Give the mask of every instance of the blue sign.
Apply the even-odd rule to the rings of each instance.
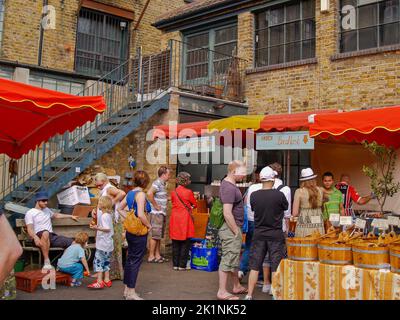
[[[256,133],[256,150],[314,150],[314,139],[309,137],[309,131],[295,131],[293,132],[284,132],[262,133]]]

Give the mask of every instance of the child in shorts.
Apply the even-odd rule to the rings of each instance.
[[[113,237],[114,232],[113,227],[113,210],[112,199],[108,196],[103,196],[99,198],[96,216],[97,220],[97,224],[91,224],[89,228],[96,230],[96,251],[94,259],[94,270],[97,274],[97,281],[89,285],[88,288],[93,289],[102,289],[105,287],[111,287],[112,283],[110,279],[110,262],[113,250],[114,250]]]
[[[81,286],[84,275],[84,267],[88,275],[90,273],[84,250],[87,244],[88,238],[88,234],[84,232],[80,232],[75,235],[75,239],[73,243],[65,250],[61,258],[59,259],[57,264],[58,270],[64,273],[70,274],[72,277],[71,287],[77,287]]]

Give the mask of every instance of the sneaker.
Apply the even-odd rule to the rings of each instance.
[[[239,271],[238,274],[239,281],[241,281],[244,277],[244,272],[243,271]]]
[[[177,267],[173,267],[173,270],[178,271],[180,269]]]
[[[245,300],[253,300],[253,297],[248,295],[246,295],[244,299]]]
[[[75,281],[71,282],[70,286],[73,287],[79,287],[83,284],[82,283],[81,281]]]
[[[260,280],[258,282],[257,280],[256,286],[261,288],[262,286],[263,288],[264,282]]]
[[[269,293],[269,295],[273,296],[272,289],[273,288],[270,288]]]
[[[99,282],[96,281],[91,284],[87,286],[90,289],[103,289],[104,287],[104,282],[99,283]]]
[[[181,271],[186,271],[188,269],[179,267],[178,270]]]
[[[271,291],[271,284],[264,284],[262,288],[262,292],[265,293],[270,293]]]

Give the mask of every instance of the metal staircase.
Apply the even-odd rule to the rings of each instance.
[[[18,160],[18,176],[8,177],[8,167],[10,159],[5,158],[2,167],[0,165],[0,175],[2,172],[2,185],[0,185],[0,200],[3,204],[8,201],[27,206],[34,205],[33,196],[39,189],[44,188],[49,192],[49,196],[53,196],[66,184],[117,144],[125,137],[160,110],[169,108],[169,97],[168,90],[170,86],[170,63],[169,50],[161,54],[144,57],[139,53],[135,59],[126,62],[102,77],[84,90],[81,95],[91,96],[102,95],[107,103],[107,109],[103,114],[99,114],[93,122],[89,122],[71,132],[56,136]],[[153,67],[156,60],[157,66]]]

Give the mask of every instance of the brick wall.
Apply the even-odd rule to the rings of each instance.
[[[377,107],[400,104],[400,61],[399,57],[400,51],[395,51],[338,59],[330,59],[339,53],[338,44],[338,1],[330,1],[330,9],[328,13],[320,13],[319,1],[316,1],[316,51],[317,63],[310,64],[252,73],[246,76],[246,94],[248,101],[250,114],[278,113],[287,112],[289,95],[292,99],[292,108],[293,112],[312,109],[335,108],[347,109],[362,107]],[[250,61],[254,58],[252,49],[254,27],[251,21],[250,13],[239,14],[239,51],[242,57]]]
[[[43,0],[30,0],[30,5],[26,5],[26,0],[6,0],[3,42],[0,54],[0,58],[34,65],[38,63],[41,15],[43,4]],[[72,0],[64,1],[64,7],[61,6],[61,0],[48,0],[48,4],[54,6],[56,10],[56,30],[44,30],[42,66],[65,71],[74,71],[77,20],[79,0]],[[157,17],[168,11],[184,4],[183,0],[164,1],[160,0],[152,0],[149,5],[141,22],[137,32],[132,32],[137,21],[131,22],[130,54],[134,55],[136,51],[136,46],[143,46],[143,54],[156,53],[160,51],[161,31],[151,26],[151,23],[155,22]],[[138,19],[147,0],[95,0],[103,3],[125,9],[135,11],[135,20]]]

